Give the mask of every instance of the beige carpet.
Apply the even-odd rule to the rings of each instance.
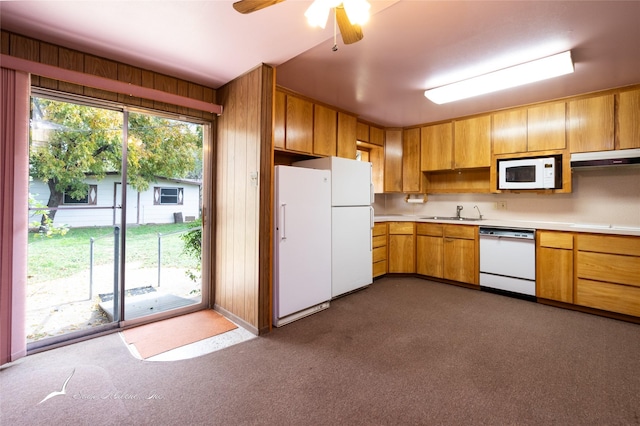
[[[164,352],[214,336],[237,328],[237,326],[213,310],[205,310],[129,329],[122,332],[126,342],[134,345],[141,357],[145,359]]]

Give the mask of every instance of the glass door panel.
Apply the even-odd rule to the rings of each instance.
[[[122,140],[122,113],[112,110],[34,96],[31,103],[29,213],[28,270],[26,312],[27,343],[31,344],[46,339],[59,339],[71,333],[90,333],[115,325],[112,314],[114,295],[118,298],[119,284],[116,260],[120,243],[118,233],[114,226],[114,182],[118,181]]]
[[[124,320],[129,321],[182,308],[197,307],[202,301],[201,258],[200,254],[203,168],[203,125],[137,112],[128,112],[127,169],[126,228],[124,283]]]

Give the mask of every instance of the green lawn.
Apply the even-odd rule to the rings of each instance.
[[[94,265],[112,264],[114,255],[114,227],[78,228],[71,228],[65,236],[42,237],[30,232],[28,242],[28,268],[29,282],[33,283],[70,276],[81,271],[89,269],[90,261],[90,239],[94,237]],[[194,268],[197,261],[183,253],[184,244],[179,233],[170,233],[189,229],[188,224],[166,224],[164,225],[149,225],[129,226],[127,233],[127,262],[140,262],[143,267],[157,267],[158,257],[158,233],[163,234],[162,241],[162,267]]]

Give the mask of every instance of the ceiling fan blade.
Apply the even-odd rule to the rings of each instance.
[[[346,44],[351,44],[356,42],[362,39],[363,35],[362,28],[358,25],[351,24],[347,16],[344,6],[341,5],[335,8],[336,19],[338,24],[343,41]]]
[[[285,0],[240,0],[233,3],[233,8],[237,11],[243,14],[248,14],[276,4],[281,2]]]

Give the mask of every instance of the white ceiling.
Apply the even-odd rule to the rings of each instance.
[[[529,103],[640,83],[640,1],[371,1],[373,16],[363,28],[364,40],[351,45],[343,45],[338,34],[338,50],[333,52],[333,26],[328,24],[325,30],[308,28],[303,15],[311,1],[288,0],[249,15],[238,14],[232,7],[232,1],[54,1],[0,2],[0,25],[3,29],[217,88],[261,63],[275,65],[278,84],[313,98],[358,114],[364,119],[389,127],[409,126]],[[435,105],[423,97],[423,90],[471,76],[571,49],[576,73],[543,82],[445,105]]]

